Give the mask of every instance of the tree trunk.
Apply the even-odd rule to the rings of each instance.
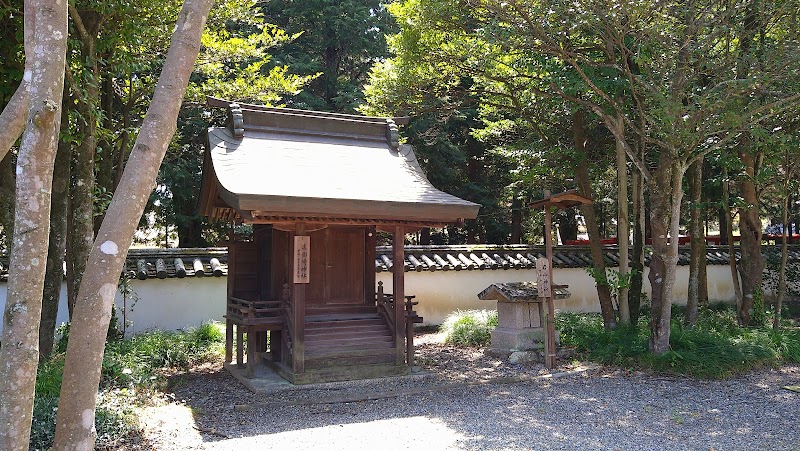
[[[24,6],[23,31],[24,35],[25,65],[23,78],[17,89],[0,115],[0,162],[4,159],[22,133],[26,126],[26,121],[29,108],[30,94],[30,84],[33,67],[33,60],[35,40],[34,35],[36,20],[34,13],[33,0],[24,0]]]
[[[653,254],[651,258],[649,278],[652,289],[651,335],[649,339],[649,350],[656,354],[663,354],[669,350],[670,327],[672,295],[678,259],[678,238],[681,200],[683,195],[682,182],[683,172],[680,164],[675,156],[666,151],[662,151],[658,168],[650,180],[651,220]]]
[[[120,184],[107,212],[90,255],[87,271],[81,283],[71,327],[60,397],[54,448],[91,450],[95,442],[94,415],[106,334],[118,280],[123,267],[126,255],[171,138],[175,133],[177,117],[190,75],[200,47],[200,39],[212,0],[186,0],[179,16],[165,63],[154,93],[152,101],[127,164]]]
[[[688,290],[687,310],[685,320],[686,324],[692,327],[696,326],[701,294],[701,284],[705,284],[706,280],[701,278],[701,268],[705,263],[706,252],[705,247],[705,239],[703,231],[703,211],[701,203],[702,178],[703,158],[692,163],[688,171],[688,176],[690,196],[690,222],[689,231],[691,238],[691,247]]]
[[[97,141],[96,135],[97,131],[95,115],[92,110],[96,109],[96,102],[90,104],[98,90],[88,87],[84,94],[87,98],[82,101],[78,108],[84,123],[82,127],[82,140],[76,148],[73,158],[73,183],[70,190],[71,238],[71,250],[70,254],[72,270],[71,276],[66,282],[71,286],[69,303],[73,305],[86,267],[86,263],[94,241],[94,166]]]
[[[27,120],[17,160],[16,207],[5,311],[0,353],[0,444],[1,450],[27,450],[29,443],[38,356],[38,336],[45,265],[41,259],[46,255],[49,230],[50,196],[54,160],[57,148],[67,40],[67,2],[56,0],[38,0],[25,3],[25,15],[35,15],[35,25],[31,35],[26,34],[26,49],[30,49],[27,40],[28,36],[35,37],[34,53],[27,53],[31,69],[24,76],[30,80]]]
[[[645,207],[643,178],[637,171],[632,171],[633,227],[633,251],[632,264],[631,287],[629,293],[629,304],[631,320],[631,324],[637,324],[641,311],[641,301],[643,284],[644,262],[644,229]]]
[[[208,246],[208,242],[202,237],[202,221],[200,217],[193,217],[176,225],[178,236],[178,247],[182,248],[203,247]]]
[[[420,232],[420,240],[419,244],[422,245],[430,245],[430,237],[431,229],[428,227],[423,227]]]
[[[58,147],[54,167],[51,201],[49,243],[42,301],[42,307],[41,322],[39,328],[39,352],[40,360],[44,359],[50,355],[53,349],[60,295],[64,274],[63,268],[65,256],[67,216],[67,203],[69,180],[70,156],[70,143],[66,141],[60,141]],[[64,135],[69,127],[68,120],[68,110],[62,104],[61,128]]]
[[[576,177],[580,193],[589,199],[593,199],[593,192],[591,186],[591,181],[588,170],[588,163],[586,151],[586,145],[587,139],[584,120],[584,112],[578,109],[573,116],[573,131],[578,162],[576,170]],[[605,265],[602,247],[600,240],[601,238],[595,214],[593,205],[582,205],[581,210],[585,218],[594,272],[605,275]],[[609,288],[607,285],[597,283],[596,287],[605,329],[612,329],[616,327],[616,318]]]
[[[757,160],[744,148],[739,157],[745,165],[746,177],[740,181],[739,186],[746,207],[740,210],[741,260],[740,268],[742,300],[739,305],[738,316],[739,324],[743,326],[750,326],[750,311],[754,305],[755,296],[760,295],[764,265],[764,261],[761,252],[761,240],[762,236],[759,203],[754,178],[757,172]]]
[[[13,233],[15,194],[15,189],[16,179],[14,161],[14,154],[9,151],[4,158],[0,160],[0,226],[4,231],[5,242],[0,243],[0,247],[5,247],[5,249],[11,249]]]
[[[28,93],[29,87],[27,81],[23,80],[17,90],[3,110],[0,114],[0,160],[3,160],[22,133],[25,127],[25,122],[28,102],[29,98]]]
[[[625,149],[622,143],[618,137],[616,140],[616,161],[618,181],[618,189],[617,196],[618,210],[617,233],[619,248],[619,280],[623,281],[628,277],[629,269],[629,221],[628,206],[627,183],[627,170]],[[619,316],[621,324],[630,324],[631,320],[628,299],[628,295],[629,291],[628,286],[619,286],[618,293]],[[618,133],[614,136],[624,136],[624,123],[620,112],[617,116]]]
[[[723,173],[722,192],[723,203],[722,207],[725,213],[726,221],[725,237],[728,244],[729,262],[734,290],[737,312],[741,309],[742,294],[737,266],[735,245],[733,237],[733,228],[732,230],[733,216],[730,204],[730,183],[728,179],[728,174],[727,169],[723,164]],[[723,232],[721,229],[720,233],[721,237]]]
[[[578,233],[578,223],[576,217],[576,210],[571,207],[564,210],[559,211],[556,216],[556,221],[558,225],[558,234],[562,244],[568,240],[576,240]]]
[[[114,172],[114,167],[117,160],[116,151],[117,149],[112,139],[104,138],[98,144],[99,152],[98,167],[96,173],[96,184],[99,188],[107,193],[113,193],[115,177]],[[102,112],[104,112],[102,129],[109,131],[114,127],[113,120],[113,114],[114,86],[113,78],[109,76],[103,76],[100,103]],[[104,216],[103,211],[94,218],[94,231],[98,231]],[[101,57],[107,61],[111,59],[111,55],[105,55]]]
[[[521,244],[522,232],[522,207],[520,199],[515,196],[512,201],[511,224],[511,229],[510,244]]]
[[[789,198],[788,191],[788,183],[784,183],[784,195],[782,201],[782,226],[783,233],[781,245],[781,256],[778,277],[778,287],[775,306],[775,310],[773,320],[773,329],[778,330],[781,326],[781,313],[787,286],[786,275],[786,267],[788,259],[788,236],[789,231],[788,222]]]

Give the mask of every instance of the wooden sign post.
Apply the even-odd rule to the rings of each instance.
[[[538,296],[544,299],[546,308],[545,317],[545,364],[550,370],[555,366],[556,356],[554,308],[552,288],[553,284],[552,261],[552,244],[551,207],[556,207],[562,209],[585,204],[591,204],[591,200],[578,194],[574,190],[554,195],[548,190],[544,190],[544,199],[531,204],[531,208],[544,207],[545,211],[545,235],[546,257],[538,259],[536,264],[537,270],[537,286]]]

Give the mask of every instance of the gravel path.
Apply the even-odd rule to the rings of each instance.
[[[252,395],[220,366],[209,366],[173,380],[173,402],[147,409],[143,418],[147,428],[142,443],[127,449],[170,450],[199,449],[254,451],[258,449],[297,450],[421,449],[425,450],[624,449],[800,450],[800,394],[783,389],[784,385],[800,385],[800,366],[789,366],[722,381],[701,381],[657,376],[600,368],[555,378],[541,378],[522,383],[469,385],[380,400],[329,404],[295,405],[290,404],[360,394],[405,390],[461,382],[489,381],[499,377],[521,376],[531,378],[549,373],[539,365],[510,365],[476,351],[450,347],[436,342],[436,336],[424,337],[419,349],[420,361],[428,375],[411,378],[329,384],[322,388],[285,391],[273,394]],[[257,402],[276,404],[246,412],[235,411],[233,405]],[[565,366],[558,371],[570,371],[576,368]]]

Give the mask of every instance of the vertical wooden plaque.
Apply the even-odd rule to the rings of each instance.
[[[547,258],[541,257],[536,260],[537,286],[538,298],[547,298],[551,296],[550,274],[549,269],[549,262]]]
[[[309,283],[310,246],[310,236],[294,236],[294,260],[293,264],[294,270],[294,283]]]

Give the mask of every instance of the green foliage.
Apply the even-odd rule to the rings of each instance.
[[[185,332],[155,332],[139,335],[127,340],[112,340],[107,345],[103,359],[100,391],[98,397],[95,424],[98,435],[96,445],[98,449],[117,449],[119,444],[138,428],[136,417],[136,407],[148,401],[147,391],[164,382],[164,376],[168,371],[186,369],[191,365],[212,359],[221,355],[224,338],[224,334],[220,324],[208,323]],[[40,363],[37,374],[33,419],[30,445],[31,449],[47,449],[52,446],[55,430],[56,409],[61,385],[68,328],[63,326],[60,331],[62,337],[53,355],[47,360]]]
[[[208,360],[218,355],[223,338],[223,333],[215,323],[207,323],[198,328],[181,333],[158,331],[134,336],[130,339],[114,341],[107,344],[102,367],[101,385],[112,387],[137,386],[145,385],[156,380],[159,372],[165,369],[185,369],[191,364]]]
[[[486,346],[490,341],[490,333],[498,324],[497,310],[459,310],[447,316],[440,330],[445,333],[445,341],[448,343],[470,346]]]
[[[649,370],[661,373],[685,375],[699,378],[718,379],[764,367],[773,366],[786,362],[797,363],[800,356],[800,331],[786,329],[777,331],[767,328],[741,328],[737,326],[735,313],[730,307],[701,310],[696,328],[683,328],[680,309],[676,309],[671,325],[670,350],[662,355],[653,355],[647,351],[648,335],[647,318],[642,318],[636,326],[622,327],[609,331],[603,330],[602,319],[596,314],[561,313],[556,317],[557,327],[560,331],[562,345],[573,346],[589,360],[627,368]]]
[[[287,67],[289,74],[316,77],[302,91],[288,100],[288,105],[295,108],[352,113],[363,101],[362,89],[372,64],[388,56],[385,35],[394,31],[394,23],[383,2],[379,0],[356,1],[352,0],[273,0],[259,4],[266,21],[286,30],[294,39],[273,51],[272,67]]]

